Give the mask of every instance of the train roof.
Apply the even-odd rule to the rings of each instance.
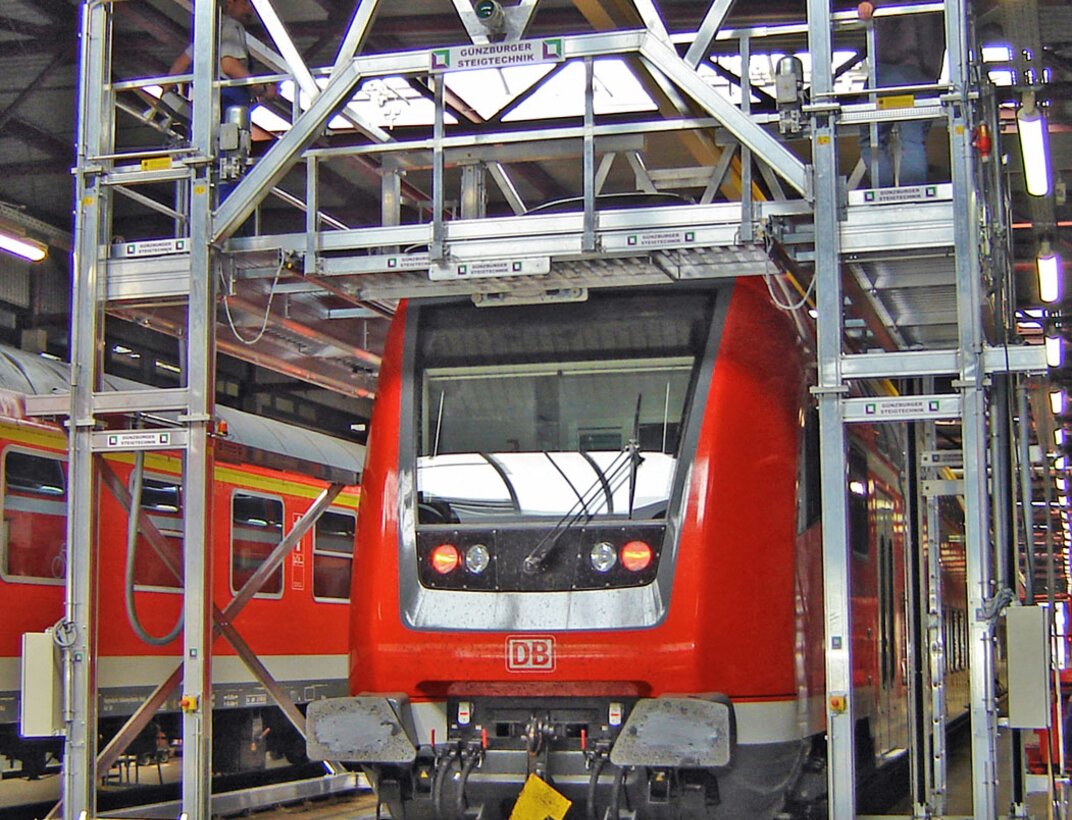
[[[226,423],[226,434],[216,448],[217,458],[303,474],[326,481],[357,485],[363,465],[365,449],[363,445],[217,404],[214,411],[219,420]],[[70,364],[0,344],[0,390],[23,395],[44,395],[67,394],[70,389]],[[145,385],[123,378],[105,374],[101,381],[105,390],[145,389]],[[5,405],[0,413],[11,416],[14,410]]]

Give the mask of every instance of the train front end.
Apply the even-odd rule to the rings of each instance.
[[[754,746],[775,768],[734,778],[739,707],[730,698],[746,694],[749,708],[795,698],[792,615],[774,609],[792,609],[791,585],[780,604],[758,604],[733,589],[734,558],[722,555],[719,538],[747,555],[747,545],[723,532],[712,502],[714,462],[736,444],[712,420],[741,363],[718,364],[737,311],[765,302],[746,288],[736,300],[730,287],[651,292],[607,291],[577,303],[478,309],[468,302],[411,303],[396,320],[384,359],[364,476],[354,580],[350,697],[310,706],[310,749],[315,757],[362,762],[395,817],[509,816],[519,798],[550,815],[572,803],[571,818],[637,811],[640,816],[764,816],[799,759],[800,736]],[[793,533],[792,514],[757,517],[751,536],[777,544],[770,557],[791,580]],[[764,466],[765,489],[792,505],[795,446]],[[777,434],[785,444],[795,439],[795,410],[788,410]],[[782,406],[799,379],[799,370],[780,387]]]

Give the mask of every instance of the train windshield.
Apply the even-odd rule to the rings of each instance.
[[[686,411],[710,323],[711,298],[705,295],[618,294],[605,295],[580,304],[516,308],[477,309],[471,306],[442,306],[422,311],[419,345],[417,478],[419,521],[423,524],[464,524],[500,519],[563,517],[657,519],[665,516],[674,481]]]

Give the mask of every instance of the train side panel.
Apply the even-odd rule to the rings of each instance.
[[[0,458],[6,459],[4,498],[6,524],[0,560],[0,590],[6,613],[0,635],[0,751],[24,758],[24,768],[43,765],[43,758],[17,739],[20,636],[25,632],[41,632],[63,617],[66,529],[65,438],[56,428],[36,423],[0,421]],[[238,631],[297,703],[345,693],[349,580],[357,499],[356,487],[345,491],[269,582],[270,593],[254,597],[235,621]],[[321,492],[324,484],[264,468],[217,463],[215,470],[212,554],[214,600],[220,609]],[[98,520],[100,620],[98,681],[103,732],[132,712],[179,663],[182,635],[162,646],[144,644],[129,623],[124,604],[127,514],[102,482]],[[163,636],[181,619],[182,597],[177,581],[141,534],[135,552],[135,611],[149,635]],[[181,549],[180,459],[166,454],[147,455],[142,508],[177,552]],[[214,643],[215,703],[239,717],[272,703],[225,638]],[[130,488],[133,457],[118,454],[105,462],[124,485]],[[52,498],[40,465],[56,469],[61,490]],[[291,738],[286,753],[300,756],[301,739]],[[179,692],[163,708],[177,716]]]

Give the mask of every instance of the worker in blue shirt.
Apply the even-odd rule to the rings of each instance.
[[[877,88],[934,84],[938,79],[945,49],[943,20],[939,13],[884,15],[875,21],[876,33],[875,76]],[[928,164],[925,145],[932,121],[920,119],[878,124],[878,174],[871,187],[904,186],[922,184],[928,182]],[[865,126],[861,140],[861,154],[871,170],[870,129]],[[862,20],[871,20],[875,5],[870,0],[863,0],[857,8]]]
[[[219,58],[221,75],[231,79],[244,79],[252,76],[245,27],[254,21],[255,13],[250,0],[223,0],[223,15],[219,28]],[[275,86],[271,84],[262,85],[226,86],[221,90],[221,108],[224,113],[228,107],[235,106],[249,107],[254,100],[265,101],[272,99],[276,96]],[[193,46],[191,45],[176,58],[169,70],[169,74],[182,74],[188,71],[193,61]]]

